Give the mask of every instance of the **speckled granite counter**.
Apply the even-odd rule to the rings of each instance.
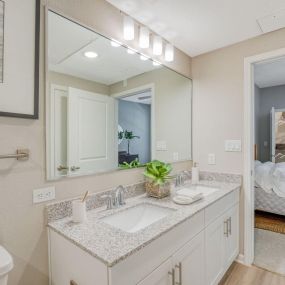
[[[50,228],[75,244],[110,267],[116,264],[142,248],[165,233],[169,231],[181,223],[190,218],[195,214],[229,193],[240,188],[241,184],[237,183],[204,180],[198,184],[219,188],[219,190],[201,200],[189,205],[178,205],[171,201],[170,197],[159,200],[147,197],[143,195],[128,199],[126,206],[113,210],[105,210],[105,207],[97,208],[87,212],[88,222],[81,224],[76,224],[72,222],[70,217],[66,217],[61,219],[49,222],[48,225]],[[142,203],[149,203],[163,207],[167,207],[175,210],[166,217],[135,233],[128,233],[104,223],[101,219],[105,217]]]

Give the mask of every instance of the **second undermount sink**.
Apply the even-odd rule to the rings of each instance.
[[[150,225],[167,216],[175,211],[175,209],[157,206],[149,203],[143,203],[127,209],[106,217],[102,218],[103,222],[120,229],[129,233],[133,233],[145,228]]]
[[[186,195],[194,195],[198,193],[202,193],[204,197],[214,193],[215,192],[219,190],[218,188],[208,186],[200,185],[187,185],[182,188],[178,190],[177,189],[177,194]]]

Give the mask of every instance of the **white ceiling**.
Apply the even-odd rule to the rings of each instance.
[[[283,58],[276,59],[272,61],[259,63],[255,65],[255,83],[258,87],[262,88],[275,86],[284,85],[285,85],[285,57],[281,57]],[[285,93],[284,96],[285,98]]]
[[[74,76],[108,85],[112,84],[161,67],[154,67],[151,60],[142,61],[138,54],[129,55],[125,47],[114,47],[110,45],[110,40],[56,14],[49,11],[48,18],[48,54],[49,70]],[[84,56],[85,51],[92,51],[97,53],[98,57],[94,59],[89,59]]]
[[[183,0],[175,1],[171,0],[106,0],[121,10],[130,15],[140,22],[146,25],[172,43],[177,47],[192,57],[257,36],[262,34],[262,30],[257,22],[257,19],[276,13],[280,16],[280,10],[285,9],[285,0]],[[271,21],[278,18],[269,19],[269,23],[264,20],[271,29],[280,28],[280,21],[284,25],[284,13],[282,13],[279,23],[272,25]]]

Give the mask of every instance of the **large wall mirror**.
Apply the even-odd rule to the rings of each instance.
[[[51,11],[48,11],[46,32],[47,36],[47,83],[46,94],[47,128],[47,179],[56,179],[63,176],[83,175],[120,169],[126,169],[141,166],[153,159],[157,159],[169,162],[190,160],[192,145],[191,127],[192,107],[192,81],[188,78],[101,35]]]

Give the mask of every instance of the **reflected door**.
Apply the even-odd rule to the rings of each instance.
[[[115,118],[115,100],[111,97],[82,90],[73,88],[68,88],[68,141],[67,145],[68,153],[68,162],[70,174],[77,174],[110,170],[116,168],[118,163],[117,152],[118,150],[116,133],[117,121]]]

